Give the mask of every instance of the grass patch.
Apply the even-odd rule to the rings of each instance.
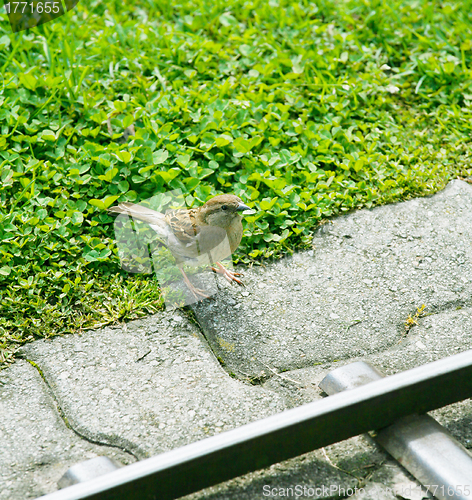
[[[138,202],[160,192],[180,188],[187,194],[187,204],[201,203],[220,192],[233,192],[260,211],[246,219],[245,237],[237,255],[241,262],[276,256],[310,244],[313,229],[324,219],[354,209],[435,193],[456,175],[470,176],[472,15],[462,2],[392,1],[307,1],[261,0],[214,2],[199,0],[177,2],[140,0],[131,2],[82,0],[73,12],[28,32],[11,34],[6,15],[0,15],[0,365],[12,360],[15,347],[28,340],[93,327],[154,312],[163,306],[153,275],[128,275],[120,270],[111,220],[104,209],[119,201]],[[136,134],[124,141],[122,132],[133,124]]]

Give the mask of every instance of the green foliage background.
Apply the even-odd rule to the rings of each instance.
[[[6,16],[0,15],[0,363],[9,362],[17,345],[34,338],[75,331],[152,312],[162,307],[158,286],[152,275],[128,275],[120,270],[110,217],[103,210],[118,201],[139,201],[159,192],[179,188],[188,193],[187,204],[200,203],[220,192],[233,192],[260,211],[246,219],[245,237],[237,256],[242,263],[278,255],[310,244],[311,233],[323,219],[357,208],[435,193],[453,177],[470,175],[469,158],[472,100],[472,13],[469,2],[391,1],[186,0],[177,2],[155,0],[107,1],[82,0],[74,11],[57,20],[27,32],[12,34]],[[125,141],[120,137],[128,126],[134,125],[136,134]]]

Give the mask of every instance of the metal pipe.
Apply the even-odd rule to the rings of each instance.
[[[441,500],[472,500],[472,459],[467,450],[448,433],[438,422],[428,415],[412,415],[400,419],[399,421],[379,431],[375,440],[389,453],[429,491],[437,498]],[[375,368],[364,362],[357,362],[339,368],[328,374],[318,386],[329,395],[353,389],[380,379],[384,376]]]
[[[61,489],[90,480],[113,471],[123,466],[116,461],[104,456],[100,456],[79,463],[69,468],[58,482],[58,487]]]
[[[385,378],[357,388],[267,418],[127,466],[98,478],[43,496],[41,500],[72,500],[93,499],[126,500],[133,497],[142,500],[171,500],[244,474],[371,430],[390,425],[400,418],[413,413],[422,413],[472,396],[472,350]]]

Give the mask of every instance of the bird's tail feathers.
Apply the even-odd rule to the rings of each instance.
[[[127,202],[123,202],[109,209],[108,208],[108,212],[113,215],[125,214],[142,221],[152,224],[158,224],[163,221],[165,216],[161,213],[141,205],[131,203]]]

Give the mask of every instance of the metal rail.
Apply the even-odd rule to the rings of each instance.
[[[439,500],[472,500],[472,458],[465,448],[450,435],[448,431],[444,428],[429,415],[410,415],[379,431],[374,439]],[[324,392],[330,395],[361,386],[384,377],[376,368],[365,362],[361,361],[342,366],[334,370],[327,375],[319,385]]]
[[[459,354],[361,386],[279,414],[127,466],[98,478],[43,496],[41,500],[77,500],[81,499],[98,500],[127,500],[131,498],[146,500],[171,500],[244,474],[371,430],[384,427],[407,415],[423,413],[467,398],[472,397],[472,350]]]

